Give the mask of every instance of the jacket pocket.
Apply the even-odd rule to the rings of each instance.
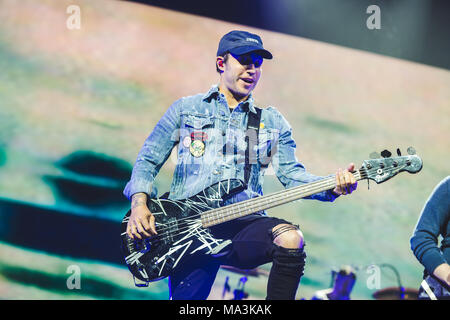
[[[184,116],[184,125],[186,128],[197,129],[203,129],[212,127],[214,124],[214,119],[210,117],[187,114],[187,115]]]
[[[209,159],[213,153],[211,149],[213,147],[215,139],[214,134],[214,130],[215,118],[201,115],[187,113],[183,114],[180,135],[180,148],[178,153],[179,157],[179,161],[190,164],[194,163],[198,164],[203,163]]]

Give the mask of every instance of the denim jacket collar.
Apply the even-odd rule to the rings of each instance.
[[[203,100],[208,101],[209,101],[214,98],[218,99],[217,98],[220,94],[218,85],[213,85],[209,90],[203,97]],[[251,112],[256,113],[256,110],[254,106],[254,100],[251,92],[249,96],[242,104],[243,109],[247,111],[247,106]]]

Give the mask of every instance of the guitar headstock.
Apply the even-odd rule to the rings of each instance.
[[[361,178],[374,180],[378,184],[388,180],[402,171],[406,171],[410,173],[417,173],[422,169],[423,163],[421,158],[415,154],[415,148],[409,147],[407,156],[402,156],[398,148],[397,151],[398,156],[392,157],[389,151],[385,150],[381,153],[382,157],[377,157],[375,153],[371,154],[372,159],[364,161],[360,170],[361,174]]]

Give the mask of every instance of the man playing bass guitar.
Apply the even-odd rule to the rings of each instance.
[[[124,190],[125,196],[131,200],[131,211],[126,232],[131,239],[142,239],[156,235],[155,219],[146,204],[148,197],[155,197],[153,182],[161,167],[169,157],[173,148],[178,144],[178,158],[168,199],[185,199],[214,183],[223,179],[234,178],[245,180],[248,188],[228,199],[225,204],[235,203],[262,195],[262,178],[270,161],[279,180],[285,188],[289,188],[323,179],[307,172],[295,156],[296,144],[292,137],[292,128],[278,110],[272,107],[261,109],[255,105],[252,93],[260,78],[264,59],[272,59],[272,54],[264,48],[260,36],[244,31],[231,31],[220,39],[216,57],[216,69],[220,76],[219,84],[214,86],[206,93],[182,98],[173,103],[160,120],[145,142],[138,155],[130,180]],[[172,299],[207,299],[219,267],[223,264],[249,269],[269,262],[273,263],[268,280],[267,299],[294,299],[304,269],[305,259],[305,240],[298,226],[282,219],[268,216],[262,211],[220,225],[215,228],[215,235],[232,240],[232,245],[220,257],[202,256],[180,265],[169,277],[170,294]],[[345,170],[339,169],[336,174],[336,187],[307,197],[310,199],[333,202],[338,196],[352,193],[357,184],[353,175],[354,165],[350,164]],[[245,137],[249,119],[256,118],[258,132],[256,144],[249,144]],[[259,158],[249,163],[249,148],[251,153],[256,149],[258,155],[268,154],[266,161]]]

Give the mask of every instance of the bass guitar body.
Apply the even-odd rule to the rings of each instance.
[[[221,207],[224,200],[245,189],[242,181],[237,179],[227,179],[214,184],[189,198],[181,200],[172,200],[163,198],[149,199],[147,204],[155,219],[156,235],[142,240],[130,238],[126,231],[131,210],[129,210],[122,221],[121,234],[122,248],[126,264],[133,275],[138,279],[145,282],[160,280],[170,275],[172,271],[184,257],[189,256],[195,253],[219,255],[221,250],[230,244],[230,240],[217,239],[210,233],[209,229],[204,227],[205,221],[202,221],[202,213]]]

